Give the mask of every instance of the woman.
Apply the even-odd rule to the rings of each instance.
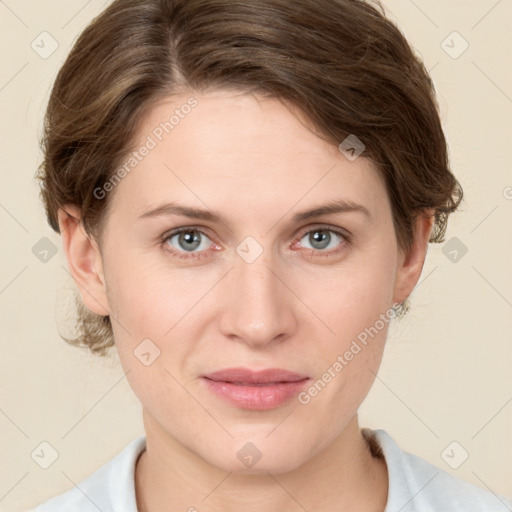
[[[38,512],[67,510],[158,511],[302,510],[329,511],[509,511],[506,499],[456,478],[401,449],[385,431],[359,428],[357,411],[373,383],[382,358],[389,322],[407,311],[407,300],[420,277],[429,242],[442,242],[449,214],[457,209],[463,190],[449,169],[446,144],[430,77],[399,31],[376,6],[357,0],[263,0],[116,0],[82,33],[57,77],[48,106],[40,178],[48,222],[61,235],[68,266],[80,292],[81,335],[70,342],[101,354],[115,345],[130,385],[142,404],[145,434],[132,442],[119,455],[75,488],[37,507]]]

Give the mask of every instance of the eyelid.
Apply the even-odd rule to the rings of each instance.
[[[165,232],[160,238],[161,242],[165,242],[174,237],[178,235],[184,231],[196,231],[207,238],[216,245],[220,245],[215,241],[215,238],[208,234],[208,230],[203,227],[195,226],[182,226],[175,228]],[[205,252],[204,250],[199,252]],[[192,254],[198,254],[197,252]]]
[[[306,234],[312,231],[319,230],[331,231],[336,233],[340,235],[348,241],[350,241],[352,236],[350,232],[343,228],[326,224],[320,224],[315,224],[309,225],[303,228],[302,229],[301,234],[298,239],[302,238]]]
[[[324,258],[335,257],[340,253],[348,249],[352,242],[352,234],[346,230],[340,227],[323,224],[317,224],[313,225],[310,225],[304,228],[292,244],[292,248],[295,244],[299,243],[302,238],[309,233],[317,231],[329,231],[334,233],[342,239],[335,248],[327,250],[304,248],[305,253],[314,257]]]
[[[298,239],[302,238],[304,235],[316,229],[320,230],[321,229],[332,231],[341,235],[349,241],[352,235],[347,229],[327,224],[315,223],[301,228],[299,237]],[[207,228],[200,226],[188,225],[175,228],[168,231],[161,236],[161,239],[164,240],[183,231],[197,231],[206,236],[211,240],[218,244],[214,237],[209,234]]]
[[[206,228],[192,225],[186,225],[188,226],[183,226],[172,229],[164,233],[160,238],[165,241],[165,240],[183,232],[190,231],[196,231],[204,235],[213,241],[211,236],[206,232]]]
[[[172,229],[166,232],[160,237],[161,243],[167,245],[166,250],[182,258],[197,258],[205,256],[209,249],[196,252],[187,253],[186,251],[179,251],[169,246],[166,242],[171,238],[185,231],[196,231],[210,240],[215,246],[219,247],[219,245],[215,240],[215,238],[209,235],[206,228],[192,225],[188,225]],[[317,230],[323,230],[333,232],[344,239],[339,245],[345,245],[351,243],[352,234],[345,229],[339,227],[326,224],[312,224],[301,228],[299,234],[293,240],[292,245],[296,244],[306,235]],[[308,251],[317,254],[326,256],[334,254],[341,249],[332,249],[327,251],[311,249],[305,249]]]

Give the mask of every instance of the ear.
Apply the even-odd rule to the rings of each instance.
[[[428,248],[428,245],[434,221],[434,211],[430,210],[427,212],[419,215],[415,223],[415,233],[413,242],[410,250],[406,253],[402,251],[399,252],[399,260],[395,282],[394,297],[393,303],[397,302],[401,303],[407,299],[412,292],[418,281],[423,268]]]
[[[91,311],[102,316],[106,316],[110,314],[107,297],[101,254],[99,247],[95,240],[90,238],[85,231],[81,222],[81,211],[76,205],[65,205],[58,212],[58,219],[63,247],[69,270],[80,292],[84,304]]]

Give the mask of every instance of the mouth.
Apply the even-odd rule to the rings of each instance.
[[[285,404],[300,392],[311,379],[305,375],[279,368],[271,368],[257,371],[244,368],[230,368],[203,375],[201,378],[209,390],[232,405],[242,409],[263,410],[275,408]]]

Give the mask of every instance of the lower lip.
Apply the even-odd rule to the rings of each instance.
[[[306,378],[302,380],[293,382],[283,382],[267,385],[244,385],[234,384],[230,382],[219,381],[203,378],[203,380],[211,391],[239,408],[257,410],[263,410],[275,408],[282,405],[300,393],[310,379]]]

